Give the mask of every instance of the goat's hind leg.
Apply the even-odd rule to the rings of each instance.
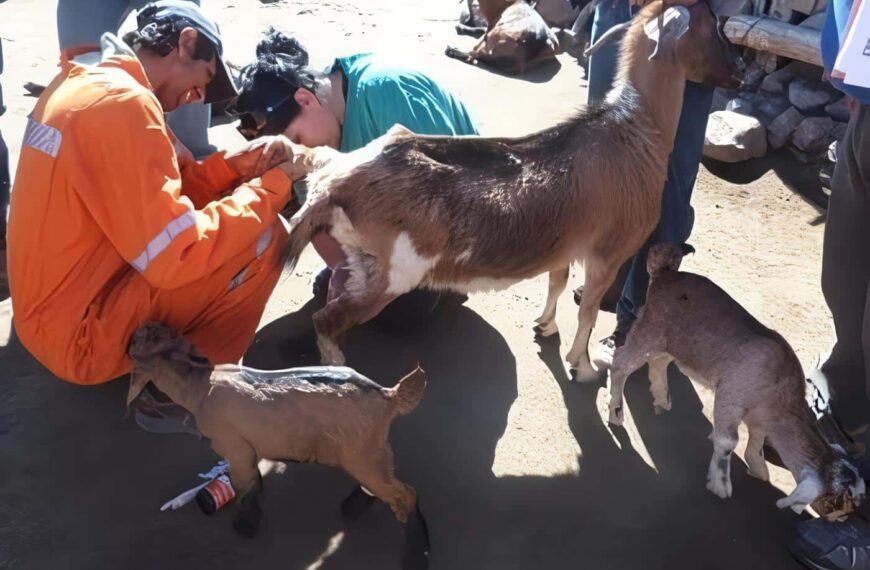
[[[342,463],[343,467],[375,496],[388,504],[398,520],[405,524],[406,545],[402,565],[403,570],[420,569],[426,568],[429,546],[428,529],[418,505],[416,493],[413,488],[395,478],[394,469],[393,453],[388,443],[383,442],[374,453],[367,456],[365,462],[360,462],[358,457],[347,463]]]
[[[545,338],[558,333],[558,327],[555,319],[558,300],[560,296],[566,288],[569,276],[569,267],[562,270],[550,271],[549,276],[548,294],[545,307],[541,316],[535,322],[539,324],[533,329],[538,335]]]
[[[374,258],[367,257],[362,261],[358,261],[352,269],[348,270],[350,275],[342,285],[340,294],[328,302],[325,307],[312,316],[322,363],[326,365],[343,365],[346,359],[338,344],[338,338],[355,325],[363,323],[374,317],[397,296],[387,292],[387,280],[384,272]]]
[[[670,356],[664,355],[649,359],[649,370],[650,388],[653,399],[654,410],[657,416],[663,412],[671,410],[671,403],[668,384],[668,366],[672,360]]]
[[[588,348],[589,339],[597,318],[601,300],[615,278],[619,268],[619,264],[607,264],[593,260],[587,260],[585,271],[585,281],[584,290],[578,314],[578,329],[571,349],[566,358],[572,370],[576,370],[576,380],[583,382],[595,382],[599,380],[599,374],[592,366],[589,355]]]
[[[764,481],[769,481],[769,470],[764,455],[764,448],[765,434],[759,425],[749,425],[749,437],[744,456],[744,460],[746,461],[749,475]]]

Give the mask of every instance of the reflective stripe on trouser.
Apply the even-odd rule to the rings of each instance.
[[[77,340],[68,352],[65,370],[55,372],[62,377],[75,383],[92,384],[108,381],[130,371],[131,364],[126,355],[127,343],[137,327],[149,320],[158,320],[181,332],[206,356],[214,363],[237,362],[251,344],[268,299],[282,272],[280,257],[287,238],[287,233],[281,221],[263,231],[273,235],[264,248],[262,239],[252,244],[236,258],[203,278],[180,288],[169,290],[157,290],[150,286],[139,273],[131,270],[115,283],[104,298],[95,300],[82,322]]]

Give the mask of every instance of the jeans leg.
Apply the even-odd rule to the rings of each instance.
[[[619,42],[612,42],[603,47],[590,58],[588,68],[588,95],[587,104],[593,104],[604,99],[611,87],[616,73],[619,50]],[[631,16],[627,0],[601,0],[595,11],[591,35],[591,39],[593,43],[614,26],[629,20]]]
[[[209,144],[208,135],[208,129],[211,117],[211,105],[200,103],[189,103],[167,114],[167,120],[172,131],[178,138],[193,154],[198,159],[203,159],[217,150]]]
[[[870,106],[863,105],[853,113],[845,136],[841,144],[833,178],[824,238],[822,269],[822,289],[833,318],[837,340],[829,358],[822,367],[829,384],[834,412],[847,429],[853,429],[870,422],[870,383],[867,372],[868,354],[870,347],[870,317],[868,288],[870,284],[870,195]]]
[[[61,51],[74,46],[87,45],[98,46],[103,33],[108,32],[114,33],[118,28],[122,18],[128,9],[129,0],[58,0],[57,11],[57,26],[59,45]]]
[[[649,247],[660,242],[683,243],[689,238],[694,222],[694,212],[690,202],[700,163],[709,111],[712,103],[713,88],[687,81],[682,111],[675,139],[674,148],[670,156],[667,175],[662,197],[662,207],[659,224],[642,248],[631,260],[631,268],[624,287],[622,296],[617,307],[617,329],[623,331],[628,330],[645,302],[649,278],[646,268],[646,258]]]

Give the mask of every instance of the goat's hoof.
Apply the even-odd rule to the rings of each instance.
[[[596,383],[601,381],[601,374],[590,367],[586,368],[584,367],[571,367],[571,380],[580,383]]]
[[[584,289],[583,286],[581,286],[574,290],[573,295],[574,300],[575,304],[580,305],[582,301],[582,297]]]
[[[713,478],[708,478],[707,489],[715,495],[722,499],[730,498],[732,495],[732,485],[730,478],[722,477],[711,477]]]
[[[555,320],[547,322],[542,322],[534,327],[533,329],[536,335],[541,338],[547,338],[558,334],[559,330]]]
[[[618,407],[611,406],[610,409],[608,423],[612,426],[619,427],[623,426],[624,422],[624,412],[622,406],[616,406]]]
[[[253,538],[258,534],[260,525],[261,513],[259,506],[255,503],[238,511],[233,520],[233,528],[238,534],[244,538]]]
[[[655,415],[660,415],[666,412],[671,412],[671,402],[669,401],[665,403],[654,403],[654,411]]]
[[[342,515],[345,520],[351,522],[359,519],[363,513],[367,511],[375,501],[375,497],[369,495],[363,490],[361,486],[357,486],[351,494],[343,500],[341,507]]]

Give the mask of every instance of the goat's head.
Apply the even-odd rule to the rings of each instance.
[[[149,381],[164,379],[183,383],[189,381],[194,370],[212,369],[208,359],[198,354],[192,344],[167,326],[157,322],[148,322],[138,328],[133,335],[128,348],[128,353],[134,364],[127,400],[128,406],[135,400]]]
[[[671,42],[676,57],[684,67],[687,80],[715,87],[735,88],[740,86],[743,67],[743,62],[735,46],[729,41],[724,32],[724,18],[718,18],[706,0],[699,0],[690,6],[670,5],[670,1],[666,0],[663,5],[664,14],[679,12],[684,15],[688,14],[687,29],[683,35],[676,36],[674,32],[665,33],[662,42]]]
[[[832,446],[832,452],[826,456],[822,463],[820,475],[822,482],[822,490],[819,496],[810,504],[815,511],[829,520],[836,520],[855,511],[864,498],[866,490],[864,481],[856,468],[849,460],[844,450],[838,446]]]
[[[595,52],[602,45],[622,33],[628,32],[632,46],[628,49],[643,50],[650,60],[673,61],[683,69],[687,80],[712,86],[734,88],[740,86],[743,63],[735,47],[724,34],[724,20],[716,16],[708,0],[656,0],[647,4],[631,21],[612,28],[587,50],[587,55]]]
[[[833,447],[822,459],[817,470],[812,468],[805,468],[801,474],[796,488],[791,494],[777,501],[777,506],[781,508],[790,508],[800,514],[807,506],[811,506],[821,516],[832,521],[840,519],[855,511],[863,500],[866,492],[864,481],[855,467],[848,459],[845,452],[838,445]]]

